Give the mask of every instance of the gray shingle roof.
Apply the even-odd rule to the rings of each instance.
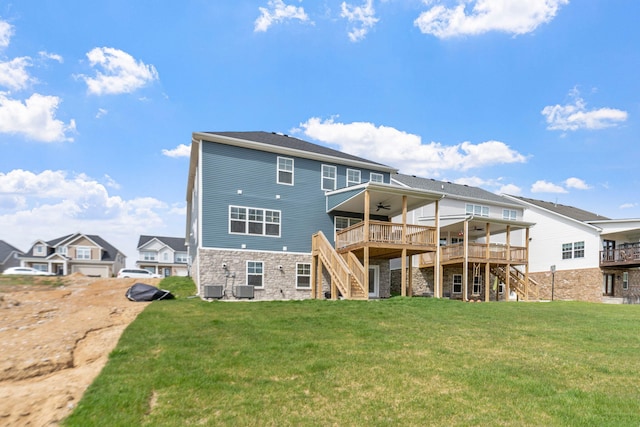
[[[273,132],[255,131],[250,131],[246,132],[201,132],[205,134],[218,135],[238,139],[267,144],[279,147],[304,151],[311,153],[325,155],[343,159],[369,163],[389,168],[389,166],[366,159],[323,146],[309,142],[290,136]]]
[[[11,254],[11,253],[16,252],[22,256],[23,252],[13,246],[2,240],[0,240],[0,263],[4,262]]]
[[[509,196],[528,203],[575,220],[585,222],[600,220],[608,220],[609,218],[587,211],[575,207],[533,199],[517,196]]]
[[[141,235],[137,247],[139,248],[144,245],[151,240],[157,239],[165,244],[175,251],[181,252],[185,252],[187,249],[185,241],[185,238],[177,237],[154,236],[146,235]]]
[[[484,200],[488,202],[496,203],[504,205],[514,205],[516,204],[496,194],[480,188],[476,187],[431,179],[418,177],[412,175],[396,174],[392,174],[390,178],[410,187],[444,193],[453,196],[469,199]]]

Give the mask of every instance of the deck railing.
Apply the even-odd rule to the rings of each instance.
[[[600,264],[604,266],[609,265],[615,265],[636,264],[640,263],[640,247],[636,246],[623,247],[625,248],[607,249],[600,252]]]
[[[488,245],[484,243],[474,243],[470,242],[468,245],[468,259],[499,261],[509,261],[513,263],[527,263],[527,251],[526,247],[514,246],[492,243]],[[458,243],[440,247],[440,261],[445,262],[464,259],[464,243]],[[421,254],[420,265],[433,265],[435,262],[435,253],[425,253]]]
[[[365,223],[361,222],[353,225],[336,233],[336,248],[342,248],[358,244],[371,243],[418,245],[436,245],[436,229],[432,227],[408,224],[404,226],[400,223],[394,223],[378,221],[369,221],[368,240],[365,239]],[[403,230],[407,231],[403,236]]]

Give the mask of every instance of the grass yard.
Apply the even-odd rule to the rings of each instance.
[[[125,332],[105,368],[88,390],[65,426],[184,426],[189,425],[334,426],[456,426],[639,426],[640,418],[640,306],[564,302],[542,303],[466,303],[426,298],[396,298],[374,301],[208,302],[186,297],[194,292],[192,283],[184,279],[165,279],[159,287],[172,290],[178,299],[152,303]]]

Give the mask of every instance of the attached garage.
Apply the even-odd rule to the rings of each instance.
[[[72,273],[80,273],[86,276],[95,277],[109,277],[110,275],[109,267],[105,266],[92,266],[72,265]]]

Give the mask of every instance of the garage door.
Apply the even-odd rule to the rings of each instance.
[[[108,277],[109,272],[108,271],[108,267],[96,266],[72,266],[72,273],[78,272],[83,274],[87,276],[96,277]]]

